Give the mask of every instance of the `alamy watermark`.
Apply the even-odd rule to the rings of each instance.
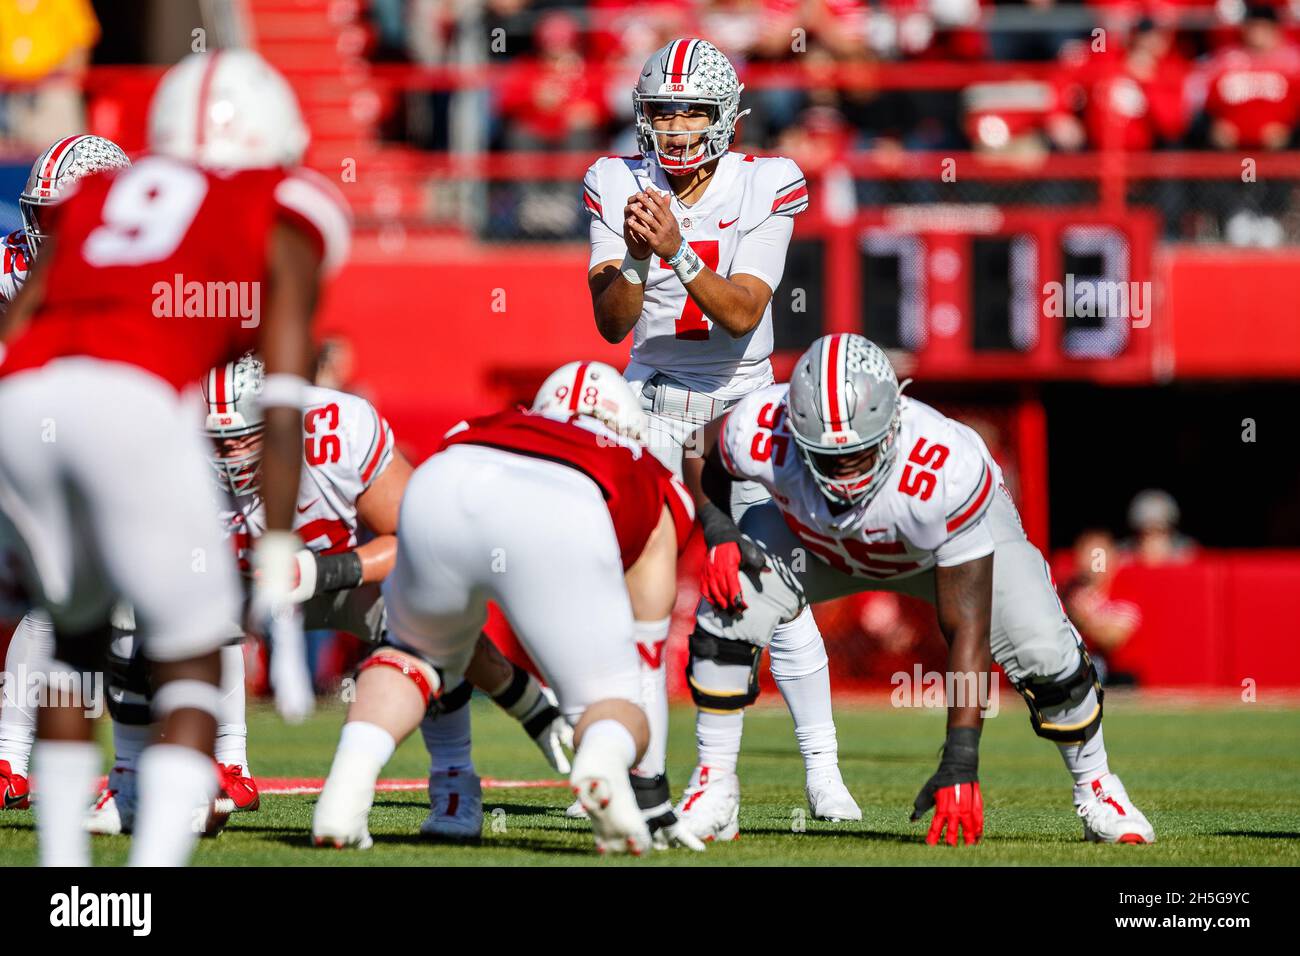
[[[261,283],[257,281],[205,281],[186,281],[182,274],[176,272],[171,282],[161,281],[154,283],[152,290],[154,297],[152,311],[154,316],[160,318],[237,318],[242,328],[255,328],[260,325],[261,303]]]
[[[97,718],[104,713],[104,673],[83,671],[31,669],[21,665],[10,671],[0,672],[0,706],[31,710],[61,707],[80,709],[87,718]]]
[[[891,706],[897,707],[936,708],[980,706],[982,718],[995,718],[999,711],[999,680],[991,672],[950,672],[924,671],[918,662],[910,672],[904,671],[895,672],[889,680],[893,688],[890,697]]]
[[[1043,285],[1043,311],[1045,316],[1055,318],[1082,318],[1125,319],[1130,321],[1134,327],[1143,328],[1149,325],[1152,305],[1152,283],[1148,281],[1116,281],[1097,278],[1079,278],[1067,272],[1064,283],[1051,280]]]

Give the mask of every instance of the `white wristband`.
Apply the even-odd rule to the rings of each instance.
[[[305,391],[309,384],[305,378],[287,373],[266,374],[259,397],[261,407],[286,407],[301,408],[304,402]]]
[[[643,285],[647,282],[650,265],[650,257],[643,259],[635,259],[628,251],[620,267],[622,275],[630,284]]]
[[[252,562],[255,572],[255,595],[267,609],[274,610],[291,603],[291,595],[295,589],[299,568],[297,553],[302,549],[302,541],[291,531],[267,531],[257,538],[253,548]]]
[[[688,243],[684,239],[678,251],[668,262],[684,286],[687,285],[705,269],[704,264]]]
[[[316,556],[310,549],[302,548],[296,552],[297,583],[289,595],[289,601],[295,604],[300,604],[312,598],[315,594],[317,579],[317,571]]]

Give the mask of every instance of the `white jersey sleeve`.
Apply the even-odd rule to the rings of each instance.
[[[796,162],[784,157],[753,158],[753,183],[747,194],[742,216],[743,234],[731,263],[729,275],[744,273],[760,277],[774,292],[782,279],[786,256],[793,231],[793,217],[809,207],[806,179]]]
[[[793,231],[793,218],[781,215],[772,215],[741,239],[732,267],[731,275],[746,274],[760,278],[774,293],[779,284],[784,272],[786,257]]]
[[[390,464],[395,454],[395,442],[391,427],[370,402],[353,395],[347,395],[354,403],[354,413],[348,416],[349,431],[348,442],[352,456],[351,465],[355,471],[361,491],[368,489]]]
[[[629,197],[638,190],[635,180],[627,170],[625,162],[619,158],[605,157],[597,160],[587,171],[583,183],[583,205],[590,217],[589,238],[591,249],[588,270],[603,262],[623,259],[627,251],[623,236],[621,214]],[[622,197],[615,194],[621,191],[626,192]]]
[[[932,473],[939,478],[939,489],[934,499],[943,506],[933,512],[934,534],[941,542],[934,550],[936,564],[945,567],[958,565],[994,553],[994,541],[986,519],[1000,478],[983,442],[970,428],[946,418],[947,434],[940,439],[947,449],[946,463]],[[937,456],[939,445],[926,446],[918,443],[909,449],[900,449],[900,483],[907,482],[906,467],[925,459],[933,463]]]
[[[757,172],[759,180],[757,192],[767,201],[767,196],[771,197],[770,207],[764,210],[767,216],[793,217],[809,207],[809,198],[805,176],[796,162],[784,157],[769,157],[763,161]]]
[[[758,481],[772,492],[783,470],[797,465],[794,460],[797,456],[784,417],[784,399],[789,385],[777,384],[755,390],[740,401],[727,412],[718,437],[719,452],[723,465],[732,476],[740,480]]]

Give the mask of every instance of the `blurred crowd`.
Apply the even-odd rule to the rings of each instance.
[[[1282,149],[1293,145],[1300,115],[1300,4],[1290,0],[1190,0],[997,3],[977,0],[602,0],[584,5],[546,0],[370,0],[374,59],[432,65],[462,63],[482,51],[481,63],[512,65],[493,90],[487,140],[499,149],[620,149],[631,143],[629,86],[648,54],[675,36],[701,35],[718,44],[746,77],[748,68],[791,63],[802,80],[787,87],[764,85],[747,93],[742,139],[757,146],[837,151],[883,148],[1003,151],[1073,151],[1111,146],[1135,150],[1167,148]],[[924,63],[1034,62],[1045,68],[1030,78],[979,82],[948,90],[880,90],[869,83],[872,68],[889,61]],[[437,112],[418,145],[446,149],[446,93],[436,93],[424,107]],[[856,89],[840,89],[828,79],[831,68],[867,79]]]

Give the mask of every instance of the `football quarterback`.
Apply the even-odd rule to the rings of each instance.
[[[632,94],[640,156],[601,158],[588,169],[583,185],[583,203],[590,216],[589,282],[597,331],[609,342],[621,342],[632,332],[630,360],[625,373],[649,417],[649,448],[678,475],[693,431],[773,379],[769,357],[773,347],[772,299],[781,281],[796,216],[810,205],[804,174],[792,160],[732,152],[743,86],[727,57],[707,40],[684,38],[670,42],[649,56]],[[792,713],[806,771],[807,797],[816,818],[854,821],[862,815],[841,779],[825,647],[810,612],[783,624],[771,644],[771,670]],[[690,686],[697,705],[698,765],[678,807],[684,821],[701,837],[733,836],[740,795],[736,772],[745,708],[758,692],[755,684],[735,693],[721,694],[695,681]],[[761,485],[745,481],[734,488],[733,518],[768,497]],[[706,662],[716,646],[696,640],[689,649],[693,663]]]

